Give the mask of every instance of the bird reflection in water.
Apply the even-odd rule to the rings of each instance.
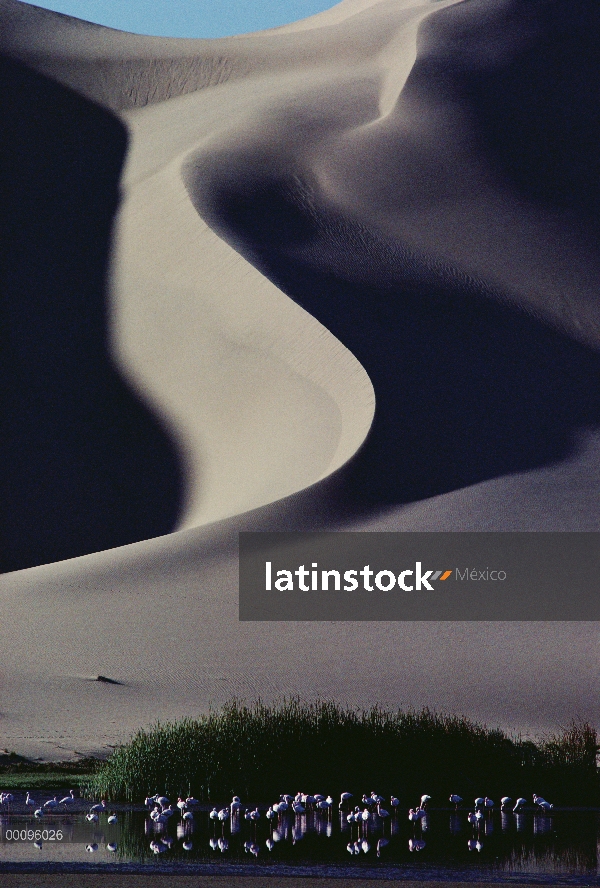
[[[454,813],[450,815],[450,819],[449,826],[451,834],[455,835],[462,831],[462,816],[458,813]]]
[[[545,815],[535,815],[533,822],[533,829],[534,835],[541,834],[551,833],[553,828],[553,821],[552,817]]]

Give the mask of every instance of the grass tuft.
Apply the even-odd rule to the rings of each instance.
[[[587,723],[574,723],[560,734],[537,741],[512,738],[499,729],[491,729],[463,717],[430,711],[392,711],[376,706],[365,710],[351,709],[326,700],[309,703],[296,698],[269,705],[258,700],[248,705],[236,699],[200,718],[162,724],[137,732],[128,743],[118,748],[90,779],[88,792],[113,800],[138,801],[158,791],[173,796],[191,794],[206,802],[223,801],[236,794],[254,802],[274,801],[283,792],[352,792],[360,798],[363,792],[394,793],[411,805],[426,791],[440,804],[444,804],[450,793],[458,793],[466,799],[482,794],[499,799],[502,795],[531,797],[534,791],[560,805],[597,805],[600,800],[597,763],[598,741],[595,729]]]

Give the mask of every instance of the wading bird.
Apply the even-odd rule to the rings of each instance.
[[[101,813],[105,811],[107,806],[106,803],[105,799],[101,799],[101,802],[94,805],[90,808],[90,811],[95,812]]]

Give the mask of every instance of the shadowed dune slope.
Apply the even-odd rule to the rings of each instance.
[[[346,476],[347,496],[364,507],[418,500],[498,476],[550,464],[571,454],[579,428],[597,426],[600,416],[598,261],[597,152],[599,64],[590,49],[600,34],[600,16],[587,5],[578,5],[579,16],[558,3],[533,4],[519,0],[497,5],[475,0],[430,14],[420,26],[417,60],[391,112],[379,116],[358,82],[345,84],[355,99],[353,120],[344,115],[344,101],[317,91],[288,113],[284,107],[263,115],[261,132],[242,142],[238,133],[189,155],[183,174],[196,208],[215,230],[338,337],[364,365],[376,389],[377,413],[368,441]],[[435,229],[437,215],[453,214],[453,231]],[[462,238],[472,213],[482,237]],[[503,227],[490,255],[489,240],[498,224]],[[581,230],[583,237],[572,256],[567,252]],[[459,180],[472,159],[468,184]],[[521,263],[521,277],[514,281],[514,265]],[[520,242],[511,252],[511,236]]]
[[[112,225],[119,198],[119,180],[127,145],[126,130],[117,118],[67,89],[9,59],[0,60],[3,88],[0,100],[4,149],[1,186],[5,225],[3,272],[3,344],[1,360],[3,433],[0,448],[0,493],[2,516],[0,570],[14,570],[126,544],[173,530],[180,510],[182,478],[176,444],[119,375],[108,353],[106,283]]]

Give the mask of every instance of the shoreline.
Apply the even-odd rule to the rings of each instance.
[[[463,885],[475,886],[532,885],[552,885],[581,886],[594,884],[589,877],[576,875],[514,874],[500,874],[496,876],[479,868],[475,871],[428,868],[421,871],[404,867],[362,868],[319,866],[283,866],[279,864],[250,866],[225,864],[221,866],[206,864],[184,866],[124,864],[33,864],[0,864],[0,874],[60,874],[59,878],[71,874],[104,875],[108,873],[124,876],[150,875],[157,878],[157,886],[162,884],[160,875],[170,878],[177,873],[179,886],[184,885],[186,877],[193,878],[193,885],[198,886],[198,877],[204,877],[213,885],[215,878],[228,879],[227,885],[235,885],[236,876],[240,888],[247,883],[255,887],[257,877],[269,884],[271,879],[286,879],[287,888],[305,888],[316,888],[319,883],[343,888],[345,880],[348,887],[376,882],[382,886],[402,883],[407,888],[412,885],[443,884],[457,887]],[[57,882],[57,886],[66,886],[65,881]],[[7,888],[11,882],[5,881]]]

